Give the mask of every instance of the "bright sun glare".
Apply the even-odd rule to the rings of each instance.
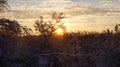
[[[61,35],[63,35],[64,32],[62,28],[58,28],[56,31],[56,34]]]

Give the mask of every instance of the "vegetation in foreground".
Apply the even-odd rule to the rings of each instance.
[[[59,14],[55,13],[52,16],[52,20],[45,21],[44,22],[42,17],[38,20],[36,21],[34,26],[37,32],[39,32],[39,36],[31,35],[31,29],[21,26],[18,22],[14,20],[5,19],[0,19],[0,67],[119,67],[120,65],[120,33],[118,32],[114,33],[109,30],[102,32],[104,33],[88,32],[65,32],[64,35],[57,35],[55,34],[55,30],[58,28],[63,28],[65,31],[65,26],[64,28],[63,23],[60,22],[63,17],[62,18],[62,13]]]

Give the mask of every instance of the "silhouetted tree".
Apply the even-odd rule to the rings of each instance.
[[[32,32],[32,29],[27,27],[28,26],[24,26],[22,27],[23,29],[23,34],[24,36],[28,36],[32,34],[33,30]]]
[[[61,19],[65,18],[63,17],[63,13],[58,13],[54,12],[52,15],[52,18],[50,20],[46,21],[45,22],[42,16],[40,16],[40,20],[36,20],[35,23],[35,25],[34,25],[36,32],[37,30],[42,37],[43,35],[43,42],[44,40],[43,45],[45,45],[43,46],[48,45],[49,41],[49,39],[50,39],[52,35],[55,31],[57,28],[61,28],[65,29],[65,26],[63,26],[63,22],[62,24]]]
[[[3,12],[5,10],[9,10],[9,6],[10,7],[7,2],[7,0],[0,0],[0,12]]]
[[[114,28],[115,28],[115,32],[118,33],[120,32],[119,29],[120,24],[116,24]]]
[[[19,47],[20,49],[19,42],[20,40],[18,36],[20,36],[23,30],[22,26],[17,22],[17,21],[4,18],[2,19],[0,19],[0,47],[2,55],[2,57],[6,58],[4,57],[8,58],[13,57],[18,57],[19,55]]]
[[[22,27],[17,21],[13,20],[6,19],[4,18],[5,19],[0,19],[0,35],[4,36],[2,35],[7,36],[9,35],[10,36],[16,35],[20,35],[21,33],[23,28]]]

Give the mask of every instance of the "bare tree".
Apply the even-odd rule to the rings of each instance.
[[[7,0],[0,0],[0,12],[2,12],[6,10],[9,10],[10,6],[8,4]]]
[[[120,24],[115,24],[117,25],[113,28],[115,28],[115,32],[118,33],[119,33],[119,28]]]
[[[20,45],[19,46],[20,41],[19,43],[20,40],[18,36],[21,35],[22,31],[23,31],[23,27],[16,21],[15,20],[11,20],[3,18],[4,19],[0,19],[0,49],[2,53],[1,52],[3,58],[4,57],[10,57],[8,56],[15,57],[19,57]]]
[[[28,26],[24,26],[22,27],[23,31],[23,34],[24,36],[28,36],[32,34],[33,30],[32,32],[32,29],[27,27]]]
[[[7,34],[7,36],[10,35],[8,36],[20,35],[22,31],[23,28],[22,27],[17,21],[13,20],[14,21],[7,19],[3,18],[5,19],[0,19],[0,35],[6,36]]]
[[[63,13],[58,13],[54,12],[52,15],[51,19],[47,21],[44,21],[43,17],[41,16],[40,15],[40,20],[36,20],[34,25],[36,32],[37,30],[42,37],[43,35],[43,45],[48,45],[49,43],[49,41],[51,37],[55,31],[56,29],[61,28],[65,29],[65,25],[64,27],[63,22],[60,21],[64,18]]]

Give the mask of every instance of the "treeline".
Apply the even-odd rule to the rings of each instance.
[[[65,35],[59,36],[54,34],[55,29],[61,27],[65,27],[61,25],[64,24],[60,22],[60,18],[64,18],[59,16],[62,16],[62,14],[63,13],[59,14],[54,13],[53,15],[52,21],[50,20],[49,23],[43,21],[43,17],[40,18],[40,20],[35,22],[36,31],[38,31],[40,35],[36,36],[34,35],[30,35],[29,30],[31,30],[24,27],[22,27],[17,21],[13,20],[5,19],[0,19],[0,67],[10,67],[12,63],[13,66],[11,67],[18,67],[17,65],[13,65],[15,64],[22,65],[19,67],[39,67],[39,63],[40,64],[44,62],[43,59],[48,61],[50,63],[46,63],[47,65],[45,66],[50,67],[119,67],[120,65],[120,34],[119,32],[115,33],[114,33],[109,30],[102,32],[104,33],[90,32],[67,32],[63,34]],[[43,60],[42,61],[42,62],[39,61]],[[53,21],[54,21],[54,23],[52,22]]]
[[[56,64],[57,67],[62,64],[64,65],[60,67],[96,67],[100,66],[105,67],[119,67],[120,65],[120,33],[115,33],[117,34],[112,33],[108,34],[109,33],[100,33],[102,34],[96,33],[80,33],[74,32],[76,33],[67,33],[62,36],[57,36],[51,37],[53,38],[49,40],[49,46],[44,46],[43,48],[42,37],[43,36],[26,36],[22,37],[18,36],[8,36],[10,37],[5,36],[1,36],[0,39],[0,60],[1,64],[0,65],[2,66],[6,65],[6,61],[7,62],[11,63],[16,62],[20,64],[24,64],[23,66],[29,63],[37,63],[38,61],[38,56],[43,54],[42,58],[43,56],[44,58],[44,54],[49,54],[51,55],[47,55],[47,59],[52,63]],[[31,62],[28,62],[28,60],[31,60]],[[52,53],[57,53],[55,54],[50,54]],[[37,61],[33,61],[37,59]],[[54,66],[55,65],[51,66],[54,67]],[[62,55],[59,55],[60,54]]]

